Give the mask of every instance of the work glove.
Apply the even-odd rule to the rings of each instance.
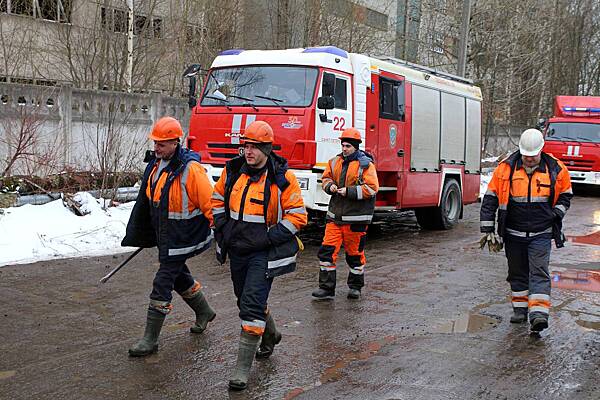
[[[483,249],[487,243],[490,254],[492,252],[496,253],[501,251],[503,249],[503,245],[502,238],[495,233],[490,232],[485,234],[479,241],[480,249]]]

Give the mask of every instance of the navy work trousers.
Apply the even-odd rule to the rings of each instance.
[[[551,233],[527,237],[519,237],[508,234],[505,239],[505,252],[508,262],[508,275],[507,279],[513,293],[513,304],[515,308],[528,306],[530,320],[538,316],[548,317],[550,305],[551,281],[549,270],[549,264],[551,248]]]
[[[184,292],[193,286],[195,281],[194,280],[189,269],[185,263],[185,261],[177,261],[179,262],[161,263],[159,269],[156,274],[153,283],[153,289],[150,296],[150,299],[158,301],[171,303],[173,290],[180,294]]]
[[[245,329],[247,325],[254,326],[264,326],[264,321],[266,321],[266,310],[268,298],[273,279],[266,277],[268,261],[268,251],[257,251],[243,256],[239,256],[229,252],[231,276],[239,310],[239,316],[242,321],[242,328]]]

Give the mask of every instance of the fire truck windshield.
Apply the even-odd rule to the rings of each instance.
[[[558,123],[550,123],[547,131],[546,140],[564,140],[586,142],[600,143],[600,124],[584,123],[571,123],[562,122]]]
[[[307,107],[312,103],[318,72],[317,68],[294,66],[242,66],[237,67],[214,69],[209,74],[201,103],[202,106],[222,106],[226,100],[228,106],[247,106],[249,98],[254,106],[268,106]]]

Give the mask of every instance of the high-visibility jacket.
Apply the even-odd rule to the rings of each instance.
[[[371,222],[375,205],[375,196],[379,189],[379,185],[376,171],[371,155],[360,150],[345,158],[342,154],[330,159],[322,176],[322,189],[331,196],[327,213],[327,219],[339,224],[350,224],[354,223],[367,224]],[[346,197],[330,191],[333,184],[340,188],[347,188]]]
[[[262,250],[269,250],[267,276],[271,277],[294,271],[296,263],[296,256],[301,244],[295,235],[307,222],[307,213],[302,199],[300,187],[294,174],[287,169],[287,160],[275,154],[270,154],[266,167],[258,173],[252,171],[243,157],[236,157],[228,162],[214,188],[212,201],[217,247],[217,258],[223,263],[228,251],[241,255]]]
[[[155,181],[154,177],[161,161],[155,158],[150,160],[146,168],[139,193],[127,226],[126,235],[122,242],[122,246],[147,247],[158,246],[160,262],[168,262],[184,260],[202,252],[210,246],[212,235],[210,228],[212,221],[211,205],[212,187],[204,169],[200,164],[200,157],[197,153],[178,147],[174,156]]]
[[[501,162],[494,172],[483,199],[480,214],[480,229],[482,233],[494,232],[496,210],[498,210],[498,220],[497,233],[504,237],[507,233],[516,236],[529,237],[544,233],[552,233],[558,247],[562,247],[563,238],[561,233],[562,219],[570,206],[570,201],[573,197],[569,173],[564,164],[547,153],[542,153],[540,164],[529,177],[522,165],[521,154],[517,151]]]

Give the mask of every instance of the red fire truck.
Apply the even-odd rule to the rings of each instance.
[[[565,163],[569,170],[571,179],[573,183],[600,185],[600,97],[584,96],[556,96],[554,104],[554,116],[547,120],[545,131],[546,140],[544,151],[551,153]]]
[[[420,225],[432,229],[451,229],[462,215],[463,204],[476,202],[479,196],[481,129],[481,91],[468,80],[392,58],[381,59],[350,53],[335,47],[334,46],[281,50],[227,50],[217,56],[207,74],[196,106],[195,81],[190,81],[190,104],[193,108],[190,122],[188,146],[200,154],[210,176],[217,180],[225,163],[241,153],[239,139],[247,125],[256,120],[264,120],[273,127],[275,134],[274,150],[287,159],[300,184],[307,209],[314,213],[327,211],[329,196],[321,190],[321,175],[328,160],[340,152],[339,136],[343,129],[353,126],[361,132],[364,149],[374,156],[381,188],[376,199],[376,212],[414,208]],[[188,76],[193,76],[200,66],[188,68]]]

